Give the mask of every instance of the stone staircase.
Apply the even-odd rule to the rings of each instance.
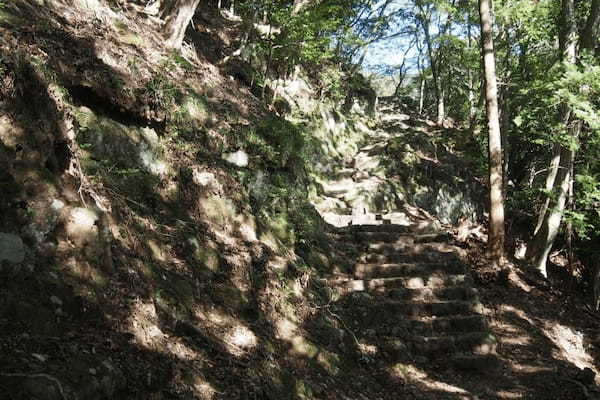
[[[381,121],[382,129],[374,133],[348,162],[334,167],[329,180],[323,181],[321,195],[315,202],[316,208],[333,229],[341,248],[352,248],[347,257],[354,257],[352,270],[338,271],[326,280],[326,284],[339,295],[339,311],[360,340],[385,355],[391,362],[418,364],[430,369],[436,366],[444,370],[450,367],[466,370],[482,371],[496,368],[500,364],[495,354],[496,341],[489,331],[484,308],[478,299],[477,291],[460,256],[462,249],[452,244],[452,237],[442,229],[442,225],[433,215],[413,205],[394,192],[394,180],[399,178],[386,176],[387,141],[399,131],[407,129],[409,116],[387,113]]]
[[[454,367],[458,369],[480,371],[497,368],[499,362],[495,355],[496,340],[489,332],[483,306],[478,300],[477,291],[473,286],[469,275],[457,255],[461,249],[451,244],[451,238],[446,234],[421,234],[414,227],[386,224],[386,219],[381,219],[380,224],[352,225],[336,230],[337,239],[346,243],[352,243],[360,250],[352,271],[336,274],[327,280],[327,284],[341,296],[347,320],[360,337],[375,345],[393,362],[415,362],[430,366],[434,364],[441,368]]]

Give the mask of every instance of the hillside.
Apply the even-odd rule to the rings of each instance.
[[[459,124],[440,126],[393,98],[375,99],[367,82],[356,75],[338,93],[329,93],[325,77],[349,73],[333,63],[321,66],[320,76],[308,64],[277,80],[261,81],[249,59],[234,56],[248,28],[240,17],[209,4],[197,11],[182,50],[165,48],[161,22],[142,3],[95,0],[14,0],[0,3],[0,399],[249,399],[587,399],[600,397],[596,384],[599,320],[580,295],[571,295],[514,259],[503,273],[490,269],[485,259],[485,189],[472,132]]]

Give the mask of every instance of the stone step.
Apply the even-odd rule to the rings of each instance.
[[[374,249],[381,247],[385,248],[385,244],[394,245],[410,244],[433,243],[446,243],[451,240],[451,236],[447,233],[420,234],[412,232],[399,233],[395,232],[374,232],[356,231],[354,232],[335,232],[338,237],[338,240],[359,242],[364,243],[368,243]]]
[[[333,181],[327,181],[322,183],[323,193],[327,196],[336,198],[343,197],[343,195],[352,190],[356,185],[354,181],[350,178],[344,178],[344,179]]]
[[[406,288],[388,290],[385,294],[388,298],[398,300],[438,301],[449,300],[465,300],[463,301],[476,300],[478,297],[478,293],[476,289],[464,284],[463,286],[456,286],[436,288],[432,288],[428,287],[412,289]]]
[[[392,339],[384,341],[383,348],[390,356],[404,356],[407,351],[416,354],[431,356],[436,355],[437,357],[451,355],[459,353],[461,356],[468,355],[488,355],[495,354],[496,346],[497,342],[495,337],[488,332],[472,332],[460,335],[456,335],[425,337],[412,337],[405,339]]]
[[[453,252],[451,247],[445,243],[440,243],[436,242],[432,243],[414,243],[414,237],[408,237],[405,239],[390,243],[389,242],[377,243],[368,243],[365,250],[370,253],[387,254],[394,254],[400,252],[405,252],[409,251],[413,253],[433,252],[444,253],[451,253]]]
[[[377,263],[381,264],[404,263],[456,263],[460,261],[454,253],[450,253],[431,251],[425,251],[415,252],[414,249],[409,252],[379,253],[370,253],[364,254],[358,258],[357,263],[368,263],[373,264]]]
[[[485,317],[481,315],[468,315],[466,316],[461,315],[457,316],[442,317],[423,319],[409,319],[401,321],[385,330],[379,331],[385,335],[400,337],[405,337],[408,335],[416,335],[433,336],[437,334],[452,334],[474,332],[483,331],[487,331],[488,327],[487,321]]]
[[[359,292],[363,291],[370,292],[384,292],[396,289],[433,289],[446,288],[472,282],[471,279],[467,274],[447,274],[437,275],[433,274],[427,276],[368,279],[354,279],[344,276],[327,279],[326,282],[329,286],[336,287],[343,292]]]
[[[395,277],[425,276],[435,274],[439,275],[446,274],[460,274],[465,272],[465,267],[459,263],[454,262],[450,263],[418,263],[420,264],[408,263],[378,264],[369,263],[367,264],[362,263],[355,265],[354,272],[354,277],[358,279],[386,278]]]
[[[340,169],[335,171],[334,174],[338,179],[351,178],[352,178],[355,173],[357,172],[355,169],[351,168],[342,168]]]
[[[338,233],[338,239],[363,243],[414,243],[414,233],[379,232],[372,232],[356,231],[358,232]]]
[[[356,306],[357,313],[356,318],[366,325],[373,326],[383,324],[394,324],[408,317],[412,318],[430,316],[443,317],[463,315],[464,316],[483,312],[483,305],[477,301],[460,301],[454,300],[429,302],[413,301],[399,301],[389,300],[375,304]]]
[[[338,230],[339,233],[369,232],[378,232],[399,233],[403,233],[407,234],[416,233],[413,226],[407,225],[383,224],[364,224],[362,225],[354,225]]]

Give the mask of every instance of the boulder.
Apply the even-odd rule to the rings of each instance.
[[[22,240],[19,236],[13,234],[0,232],[0,262],[5,261],[12,263],[19,263],[23,261],[25,257],[25,247]]]

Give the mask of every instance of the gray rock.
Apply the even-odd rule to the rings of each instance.
[[[12,263],[19,263],[23,261],[25,257],[25,247],[22,240],[19,236],[13,234],[5,233],[0,233],[0,261],[5,260]]]
[[[222,159],[226,161],[239,167],[247,167],[249,162],[249,157],[247,153],[242,150],[238,150],[238,151],[231,153],[225,153],[222,155]]]

